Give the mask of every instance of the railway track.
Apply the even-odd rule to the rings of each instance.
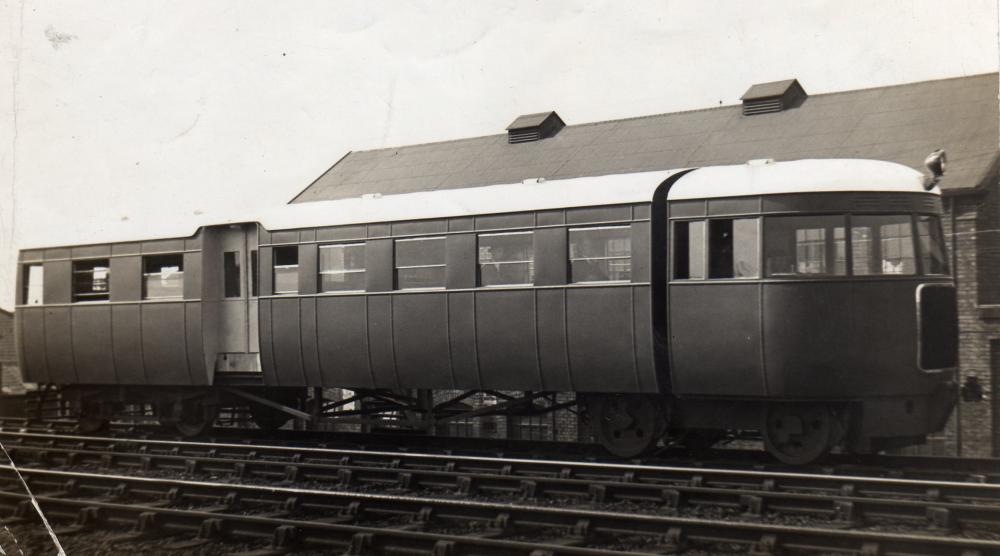
[[[974,482],[956,482],[678,466],[546,460],[383,451],[91,437],[1,432],[0,439],[18,465],[125,471],[147,475],[166,474],[272,484],[323,485],[328,488],[440,493],[465,497],[491,497],[504,500],[602,505],[626,504],[647,505],[677,514],[700,514],[710,510],[759,519],[769,516],[799,516],[815,522],[846,527],[861,527],[876,523],[893,523],[919,528],[930,528],[939,534],[1000,529],[1000,485]]]
[[[760,554],[787,552],[870,554],[920,554],[982,556],[1000,554],[1000,541],[971,538],[781,525],[769,523],[682,517],[671,515],[480,501],[379,493],[344,492],[262,485],[222,484],[215,482],[28,469],[22,471],[42,508],[57,525],[57,534],[66,536],[100,527],[116,528],[122,533],[106,541],[111,544],[168,535],[168,549],[186,550],[222,540],[240,540],[258,543],[252,554],[278,554],[307,549],[337,550],[344,554],[385,553],[447,555],[475,554],[576,555],[605,555],[635,553],[670,553],[687,550],[714,553],[722,547]],[[11,466],[1,466],[0,476],[6,483],[0,493],[0,505],[11,512],[6,524],[16,526],[35,519],[29,498],[19,491]]]
[[[775,462],[767,454],[757,450],[729,449],[704,450],[693,455],[688,450],[668,447],[650,457],[634,461],[642,464],[697,466],[718,468],[802,472],[830,475],[859,476],[880,476],[905,479],[1000,484],[1000,459],[929,456],[831,454],[821,465],[790,467]],[[462,454],[473,456],[503,456],[536,458],[548,455],[562,459],[569,458],[592,461],[610,461],[609,457],[599,446],[581,443],[484,439],[478,438],[417,436],[410,434],[331,432],[284,430],[277,434],[253,428],[215,428],[205,442],[244,442],[305,447],[314,446],[401,452],[414,449],[424,452],[437,451],[447,455]],[[0,418],[0,432],[27,432],[74,435],[75,422],[71,420],[52,421],[38,423],[19,418]],[[152,425],[118,424],[100,436],[115,438],[175,440],[176,436],[164,432],[160,426]]]

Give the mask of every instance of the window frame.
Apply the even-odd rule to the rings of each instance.
[[[26,306],[45,305],[44,294],[44,264],[40,262],[36,263],[22,263],[22,281],[21,304]],[[38,274],[39,282],[36,287],[40,290],[37,303],[29,303],[32,282],[31,277],[31,270],[38,267]]]
[[[365,292],[367,288],[343,290],[327,290],[323,288],[323,275],[366,274],[368,269],[367,250],[367,242],[363,241],[352,241],[354,242],[332,243],[322,244],[318,245],[317,254],[317,292],[325,294],[343,294]],[[323,270],[322,264],[323,256],[323,249],[340,248],[350,247],[353,246],[361,246],[364,258],[364,267],[359,270]]]
[[[869,213],[848,213],[848,269],[847,276],[863,279],[906,278],[915,278],[925,276],[945,276],[936,274],[932,275],[926,273],[922,265],[922,261],[917,224],[917,217],[922,213],[914,212],[877,212]],[[908,217],[910,234],[910,245],[913,261],[913,273],[892,273],[880,272],[861,274],[857,274],[854,263],[854,219],[860,217],[885,217],[888,216],[903,216]],[[882,246],[879,244],[877,253],[882,253]],[[881,234],[879,234],[879,241],[882,241]],[[874,246],[874,236],[871,240]],[[885,256],[881,257],[884,263]],[[874,257],[874,250],[871,256]],[[938,218],[940,224],[940,216]]]
[[[854,214],[850,212],[827,212],[815,213],[796,212],[792,213],[776,213],[762,214],[759,244],[760,267],[759,271],[760,279],[785,281],[792,280],[845,280],[854,277],[852,265],[853,254],[851,236],[852,225],[851,218]],[[827,218],[829,217],[839,217],[843,224],[844,236],[842,240],[844,244],[844,271],[841,275],[834,272],[810,273],[772,274],[767,267],[768,244],[767,224],[768,220],[777,220],[793,218]],[[828,240],[824,237],[824,264],[836,268],[837,259],[836,246],[836,226],[833,226],[832,238]],[[798,228],[796,229],[817,229],[813,228]]]
[[[622,224],[603,224],[583,226],[567,226],[566,258],[567,268],[567,284],[626,284],[632,282],[632,259],[633,255],[632,244],[632,222]],[[572,258],[572,232],[580,230],[599,230],[601,229],[623,229],[628,231],[629,252],[627,256],[581,257]],[[630,278],[623,280],[584,280],[582,281],[574,280],[572,271],[573,261],[585,261],[588,260],[624,260],[628,261]]]
[[[99,257],[97,258],[77,259],[72,261],[71,268],[71,303],[96,303],[109,302],[111,294],[111,266],[109,257]],[[94,292],[92,288],[90,292],[80,293],[76,291],[76,276],[86,274],[91,276],[91,285],[93,285],[93,276],[96,266],[103,261],[106,269],[107,290],[103,292]],[[83,264],[94,264],[94,267],[87,269],[79,270],[77,266]]]
[[[476,232],[476,281],[477,287],[494,288],[533,286],[535,277],[535,260],[534,235],[535,229],[529,230],[508,231],[496,232]],[[530,237],[531,245],[531,258],[527,260],[507,261],[495,261],[483,263],[480,257],[481,238],[486,237],[509,236],[515,235],[526,235]],[[484,264],[499,265],[517,264],[519,265],[528,264],[531,281],[527,282],[512,282],[497,284],[484,284],[482,280],[482,268]]]
[[[298,247],[296,244],[291,246],[284,246],[274,247],[272,251],[272,262],[271,266],[272,280],[272,291],[273,295],[298,295],[301,288],[299,281],[298,270],[300,266]],[[296,286],[294,290],[278,290],[277,287],[278,282],[277,277],[277,270],[287,270],[292,268],[296,269]],[[295,264],[285,264],[281,265],[277,264],[278,257],[277,256],[279,250],[286,250],[295,253]]]
[[[179,300],[184,299],[184,257],[183,253],[157,253],[142,256],[142,269],[141,300],[146,301]],[[147,262],[154,258],[178,257],[180,263],[178,267],[180,269],[176,274],[180,274],[180,293],[176,295],[157,297],[149,297],[147,286],[147,279],[153,276],[158,276],[162,277],[162,266],[160,272],[153,273],[147,272]]]
[[[393,291],[425,291],[444,290],[447,286],[447,244],[445,235],[435,235],[431,236],[427,236],[407,238],[393,238]],[[431,241],[434,240],[441,240],[444,252],[444,263],[440,263],[419,265],[407,265],[399,266],[397,263],[397,246],[401,243],[405,243],[421,241]],[[412,269],[414,268],[445,268],[445,275],[440,286],[399,287],[399,269]]]

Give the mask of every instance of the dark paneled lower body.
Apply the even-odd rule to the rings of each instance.
[[[135,384],[158,385],[199,385],[208,383],[203,360],[201,337],[201,310],[196,302],[171,303],[91,304],[19,309],[16,317],[20,322],[24,359],[28,380],[61,384]]]
[[[652,355],[651,320],[648,286],[619,286],[576,288],[503,289],[454,292],[443,291],[376,295],[353,295],[261,300],[261,354],[268,382],[284,386],[307,385],[354,388],[396,388],[656,392],[659,387]],[[318,378],[310,366],[313,359],[318,367]]]

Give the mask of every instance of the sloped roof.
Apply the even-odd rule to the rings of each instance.
[[[556,179],[712,165],[741,163],[751,159],[863,158],[893,161],[923,171],[923,157],[939,147],[948,151],[947,173],[940,184],[945,193],[972,190],[998,175],[998,74],[988,74],[810,96],[796,108],[777,113],[744,116],[739,105],[569,126],[553,137],[530,143],[508,144],[506,134],[349,153],[293,199],[293,203],[350,198],[375,193],[385,195],[510,183],[536,178]]]
[[[793,79],[784,80],[752,85],[744,94],[740,100],[752,100],[780,96],[784,94],[793,84],[797,84],[797,80]]]

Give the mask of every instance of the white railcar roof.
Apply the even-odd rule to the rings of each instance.
[[[562,208],[650,202],[661,183],[684,169],[607,175],[554,180],[531,180],[515,183],[380,196],[375,194],[355,198],[284,205],[256,214],[216,216],[203,214],[186,221],[136,222],[112,222],[84,238],[33,247],[99,244],[192,236],[200,227],[245,222],[258,222],[270,230],[275,230],[464,216]],[[860,191],[923,192],[923,175],[908,167],[891,162],[853,159],[819,159],[782,162],[754,162],[737,165],[699,168],[678,179],[668,193],[669,200],[812,192]]]

